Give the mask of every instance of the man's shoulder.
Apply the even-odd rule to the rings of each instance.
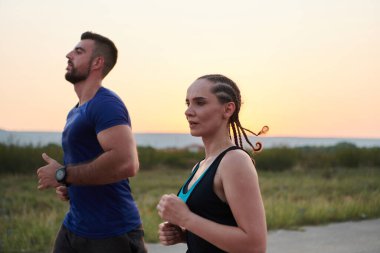
[[[103,87],[100,87],[95,96],[96,97],[100,96],[100,97],[104,96],[108,96],[115,97],[120,99],[118,95],[115,92],[108,88],[106,88],[102,86]]]
[[[113,91],[107,88],[101,86],[92,101],[93,104],[102,104],[110,102],[118,102],[124,104],[121,98]]]

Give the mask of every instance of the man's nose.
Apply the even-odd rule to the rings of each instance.
[[[66,58],[70,59],[71,61],[72,57],[72,51],[70,51],[70,52],[66,54]]]

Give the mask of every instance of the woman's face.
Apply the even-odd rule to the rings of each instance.
[[[186,118],[189,123],[190,131],[191,135],[196,136],[203,136],[201,137],[212,135],[220,130],[221,127],[227,129],[228,118],[226,118],[225,110],[226,106],[221,104],[215,94],[211,93],[211,87],[215,84],[205,79],[198,79],[187,89],[186,103],[188,107],[185,112]]]

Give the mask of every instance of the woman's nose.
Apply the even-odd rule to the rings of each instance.
[[[194,112],[192,108],[190,107],[192,106],[188,106],[188,107],[185,111],[185,115],[188,116],[193,116],[194,114]]]

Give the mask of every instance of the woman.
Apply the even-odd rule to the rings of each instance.
[[[242,127],[239,121],[239,112],[241,104],[240,91],[233,81],[223,75],[207,75],[199,78],[188,88],[186,100],[187,108],[185,114],[189,124],[191,135],[202,137],[205,149],[205,158],[194,167],[191,176],[180,190],[177,196],[173,194],[162,196],[157,206],[158,213],[165,222],[159,225],[159,238],[162,244],[171,245],[182,242],[187,243],[189,253],[236,252],[265,252],[267,235],[265,213],[259,186],[258,177],[252,159],[243,149],[241,134],[249,144],[256,152],[262,148],[259,142],[255,148],[247,138],[246,131],[252,132]],[[259,134],[266,132],[269,128],[265,126]],[[234,142],[232,140],[230,129],[232,129]]]

